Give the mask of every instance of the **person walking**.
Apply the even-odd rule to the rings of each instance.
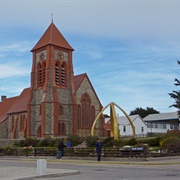
[[[101,152],[103,144],[100,139],[96,142],[96,152],[98,156],[97,157],[97,161],[100,161],[101,159]]]
[[[58,145],[58,153],[56,157],[57,159],[61,159],[62,156],[64,151],[64,147],[66,147],[63,142],[63,139]]]

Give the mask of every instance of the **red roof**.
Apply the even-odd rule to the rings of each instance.
[[[27,89],[24,89],[20,95],[20,96],[17,97],[16,100],[8,111],[7,113],[10,114],[10,113],[23,112],[27,111],[27,109],[28,101],[30,93],[30,88],[25,88]]]
[[[67,41],[61,33],[54,24],[53,22],[52,22],[47,29],[40,39],[31,51],[33,51],[42,47],[49,45],[54,45],[68,49],[73,51],[74,50]]]
[[[2,123],[7,117],[7,113],[10,108],[14,102],[15,102],[18,97],[14,97],[10,98],[3,99],[5,100],[2,102],[0,102],[0,123]]]
[[[77,91],[80,85],[86,76],[87,76],[85,72],[84,74],[82,74],[74,76],[74,81],[75,91]]]

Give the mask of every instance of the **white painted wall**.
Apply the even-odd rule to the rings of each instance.
[[[160,129],[158,124],[157,128],[150,128],[144,120],[138,115],[131,115],[129,116],[132,121],[135,128],[136,136],[139,137],[146,137],[147,135],[147,133],[167,133],[168,130],[172,130],[174,129],[169,123],[169,121],[166,121],[164,118],[164,121],[160,122],[157,123],[163,125],[161,124],[166,123],[166,127],[163,128],[162,126]],[[123,136],[133,136],[133,134],[131,126],[126,116],[121,116],[117,115],[118,124],[119,124],[120,135]],[[105,122],[107,123],[108,122],[110,118],[105,118]],[[152,116],[156,116],[156,113],[155,115]],[[174,115],[169,114],[173,117],[172,115]],[[153,118],[152,120],[154,121]],[[125,127],[125,132],[124,130]],[[142,130],[143,127],[143,132]],[[166,114],[168,114],[167,112]],[[150,120],[149,122],[151,122]]]
[[[147,135],[147,126],[144,122],[140,116],[130,116],[130,118],[132,121],[135,128],[136,136],[139,137],[146,137]],[[122,136],[133,136],[133,133],[132,128],[128,120],[124,120],[125,116],[124,118],[120,117],[118,117],[118,119],[120,134]]]
[[[166,128],[165,129],[159,128],[149,128],[148,126],[147,131],[149,133],[167,133],[168,130],[175,130],[171,128],[171,125],[167,123],[166,126]]]

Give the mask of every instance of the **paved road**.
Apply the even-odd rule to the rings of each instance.
[[[47,175],[51,175],[40,178],[37,175],[37,160],[35,159],[32,160],[23,158],[24,159],[18,159],[0,158],[0,179],[14,179],[12,180],[19,179],[26,179],[26,180],[30,177],[34,176],[34,178],[30,178],[28,179],[40,180],[44,179],[53,180],[87,180],[106,180],[104,179],[113,180],[173,180],[180,180],[180,157],[176,157],[175,159],[163,159],[159,160],[155,159],[151,159],[150,161],[105,161],[97,162],[93,160],[63,160],[47,159]]]
[[[112,180],[179,180],[180,178],[180,169],[179,164],[170,164],[173,162],[171,161],[172,162],[167,164],[163,163],[162,165],[158,164],[154,164],[150,165],[146,164],[120,164],[111,162],[111,163],[107,162],[107,163],[103,162],[97,163],[85,163],[77,164],[79,163],[74,164],[66,162],[60,162],[59,165],[64,168],[70,168],[82,172],[79,174],[71,176],[61,177],[50,179],[49,177],[49,180],[58,180],[56,179],[63,180],[107,180],[105,179]]]

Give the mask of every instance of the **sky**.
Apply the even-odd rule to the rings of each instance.
[[[168,108],[175,102],[168,94],[174,90],[178,90],[174,83],[174,79],[179,77],[179,72],[180,68],[176,61],[180,59],[180,0],[79,0],[0,0],[0,96],[5,95],[8,97],[18,96],[24,88],[30,87],[30,77],[32,62],[32,55],[31,50],[51,23],[52,19],[54,23],[69,43],[75,50],[73,54],[74,75],[85,73],[86,72],[103,106],[113,102],[117,104],[128,114],[132,111],[139,107],[144,108],[151,107],[160,112],[175,112],[176,108]],[[107,108],[106,113],[110,114]]]

